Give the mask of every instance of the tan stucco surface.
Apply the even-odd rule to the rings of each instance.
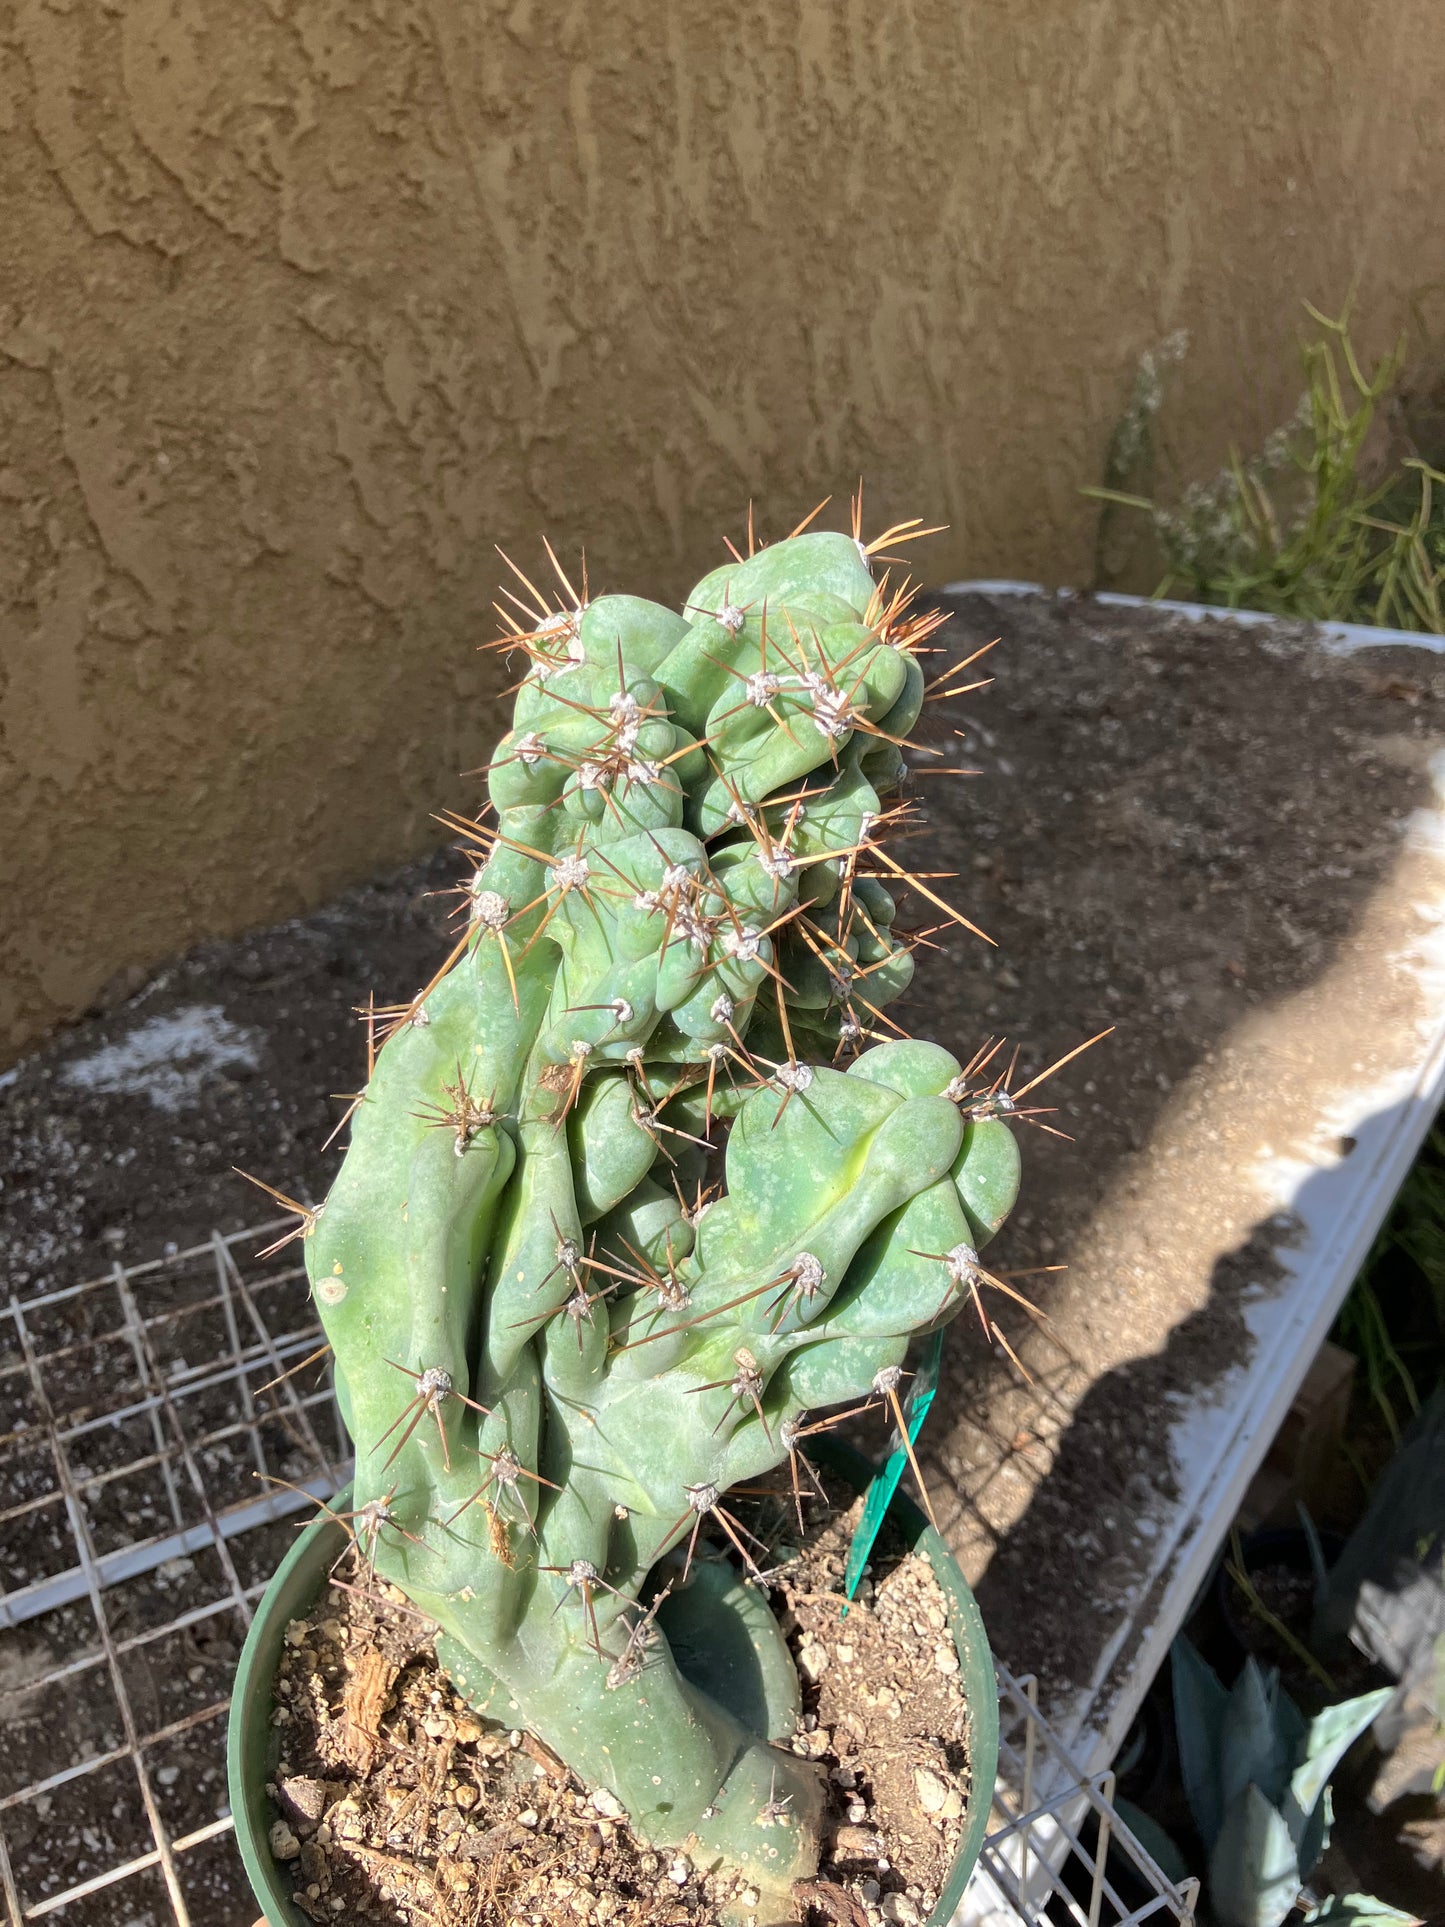
[[[1077,579],[1088,569],[1093,513],[1083,501],[1140,352],[1179,327],[1191,331],[1179,445],[1202,462],[1288,405],[1296,382],[1286,345],[1303,296],[1336,304],[1354,275],[1371,329],[1396,327],[1413,288],[1442,278],[1445,31],[1431,0],[632,0],[550,7],[523,0],[14,0],[0,19],[0,1057],[87,1004],[115,975],[207,934],[283,915],[439,836],[427,812],[460,799],[497,728],[489,609],[500,544],[535,564],[544,528],[569,558],[586,541],[593,585],[675,594],[716,557],[752,493],[773,529],[865,472],[875,512],[918,512],[952,525],[922,561],[935,580],[969,571]]]

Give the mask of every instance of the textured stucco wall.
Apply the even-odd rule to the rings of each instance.
[[[554,7],[516,0],[10,0],[0,23],[0,1056],[86,1004],[113,975],[206,933],[284,914],[437,835],[427,811],[460,798],[496,727],[488,617],[498,542],[531,562],[544,527],[569,555],[585,537],[594,584],[674,593],[713,559],[751,492],[773,527],[864,471],[874,511],[920,512],[953,525],[925,566],[1070,578],[1086,570],[1092,514],[1082,503],[1139,351],[1180,326],[1193,334],[1182,446],[1205,459],[1293,396],[1286,342],[1302,295],[1332,303],[1358,273],[1361,311],[1393,328],[1413,286],[1440,278],[1445,39],[1433,0],[622,0]]]

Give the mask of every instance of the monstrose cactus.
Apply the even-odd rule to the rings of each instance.
[[[908,874],[883,840],[905,811],[880,802],[906,774],[901,749],[926,695],[918,652],[941,618],[912,613],[855,534],[801,532],[706,575],[680,613],[623,595],[552,606],[534,591],[502,641],[528,657],[511,728],[490,764],[487,820],[454,824],[477,859],[457,947],[425,991],[390,1012],[331,1195],[299,1225],[356,1456],[352,1527],[367,1559],[443,1629],[438,1651],[463,1692],[510,1724],[528,1726],[590,1786],[612,1791],[642,1838],[738,1873],[786,1918],[786,1891],[817,1862],[820,1770],[785,1747],[800,1705],[791,1659],[754,1577],[765,1553],[726,1502],[730,1488],[773,1472],[805,1482],[808,1414],[893,1395],[910,1339],[946,1322],[986,1279],[977,1254],[1012,1205],[1019,1171],[1006,1090],[937,1046],[894,1033],[882,1012],[913,975],[889,888]]]

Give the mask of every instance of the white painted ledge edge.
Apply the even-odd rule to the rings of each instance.
[[[1209,1403],[1182,1408],[1170,1440],[1179,1477],[1179,1496],[1166,1513],[1151,1512],[1147,1570],[1122,1603],[1118,1626],[1070,1703],[1049,1709],[1050,1723],[1086,1774],[1102,1773],[1111,1763],[1210,1570],[1225,1533],[1324,1339],[1445,1097],[1445,867],[1442,861],[1440,889],[1432,901],[1416,903],[1422,921],[1418,939],[1397,962],[1413,974],[1421,995],[1421,1015],[1401,1061],[1371,1087],[1351,1092],[1321,1120],[1321,1136],[1354,1137],[1351,1155],[1325,1165],[1274,1158],[1260,1168],[1278,1209],[1299,1220],[1295,1241],[1276,1252],[1286,1276],[1280,1287],[1244,1309],[1255,1342],[1249,1360],[1212,1389]],[[1265,613],[1112,594],[1091,597],[1012,580],[971,580],[945,584],[942,595],[1040,596],[1167,612],[1189,619],[1300,627]],[[1337,623],[1306,625],[1332,654],[1388,644],[1445,653],[1445,637]],[[1445,855],[1445,757],[1434,769],[1436,803],[1417,812],[1404,828],[1407,839]],[[987,1918],[971,1888],[956,1919],[960,1923]]]
[[[934,593],[945,595],[1034,596],[1073,601],[1093,602],[1107,606],[1165,611],[1189,619],[1233,622],[1245,626],[1268,626],[1307,627],[1316,632],[1330,653],[1344,653],[1370,646],[1409,646],[1445,654],[1445,636],[1366,625],[1279,617],[1266,612],[1228,608],[1160,598],[1148,598],[1113,592],[1086,592],[1063,587],[1053,591],[1042,585],[1008,579],[974,579],[946,584]]]

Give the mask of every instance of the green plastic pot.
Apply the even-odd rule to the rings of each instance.
[[[265,1791],[280,1753],[272,1718],[273,1684],[288,1622],[308,1615],[346,1539],[343,1528],[322,1513],[302,1533],[277,1570],[260,1601],[239,1661],[228,1727],[228,1780],[237,1843],[256,1897],[270,1927],[312,1927],[290,1899],[291,1878],[271,1855],[267,1834],[277,1815]],[[957,1909],[981,1849],[991,1806],[998,1754],[998,1698],[990,1650],[977,1603],[948,1547],[901,1492],[893,1500],[888,1518],[913,1549],[925,1553],[944,1592],[969,1715],[971,1798],[960,1846],[927,1927],[946,1927]],[[836,1441],[821,1440],[814,1457],[861,1491],[876,1470],[863,1456]],[[334,1502],[344,1510],[345,1492]]]

